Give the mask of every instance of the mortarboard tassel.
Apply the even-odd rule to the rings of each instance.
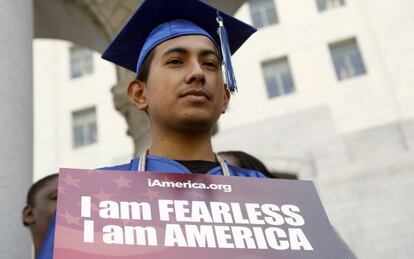
[[[231,54],[230,50],[228,37],[227,32],[224,26],[223,19],[217,10],[217,15],[216,19],[218,23],[219,27],[218,28],[218,33],[220,40],[221,49],[223,61],[223,67],[225,76],[225,80],[227,87],[231,93],[233,93],[237,92],[237,85],[232,65],[231,58]]]

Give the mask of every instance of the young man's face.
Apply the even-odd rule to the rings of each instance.
[[[192,35],[178,37],[167,41],[157,46],[151,63],[149,75],[146,83],[143,83],[142,94],[143,99],[138,103],[134,101],[141,110],[147,110],[153,125],[160,128],[174,128],[180,130],[196,131],[201,130],[210,131],[222,112],[226,109],[230,96],[228,91],[224,86],[220,59],[215,45],[205,36]]]

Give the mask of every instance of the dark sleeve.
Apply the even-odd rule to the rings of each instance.
[[[268,178],[260,172],[254,170],[242,168],[236,167],[230,164],[227,164],[231,172],[236,176],[240,176],[258,178]]]

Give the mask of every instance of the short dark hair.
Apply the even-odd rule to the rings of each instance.
[[[34,206],[36,205],[34,203],[35,197],[40,190],[49,182],[55,178],[59,176],[58,175],[56,172],[55,174],[49,175],[39,180],[32,185],[29,190],[27,194],[27,199],[26,201],[27,205]]]
[[[269,178],[278,178],[270,173],[270,172],[267,168],[260,160],[253,156],[242,151],[222,151],[224,152],[219,152],[219,156],[221,154],[231,156],[237,159],[237,161],[239,164],[238,166],[242,168],[254,170],[261,172],[264,175]]]
[[[143,62],[137,75],[136,79],[143,82],[146,82],[148,78],[150,71],[150,66],[154,56],[155,50],[156,49],[154,49],[150,51],[150,52],[146,57]]]

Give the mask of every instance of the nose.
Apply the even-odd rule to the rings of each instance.
[[[193,61],[189,66],[189,71],[186,77],[186,80],[185,80],[187,84],[199,83],[199,84],[203,85],[206,83],[206,79],[205,74],[202,68],[200,63],[197,61]]]

